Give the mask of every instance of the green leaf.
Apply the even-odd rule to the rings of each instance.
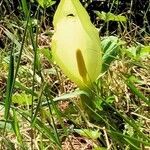
[[[12,102],[15,103],[16,103],[20,105],[31,105],[32,103],[32,96],[25,93],[15,93],[12,97]]]
[[[149,54],[150,56],[150,46],[141,46],[140,52],[139,55],[140,58],[144,58],[148,56]]]
[[[42,48],[44,49],[40,49],[40,51],[44,56],[45,57],[47,58],[50,63],[52,60],[52,56],[51,51],[47,48]]]
[[[62,100],[67,101],[65,100],[69,99],[79,96],[84,95],[88,97],[89,97],[89,95],[86,91],[80,90],[76,90],[76,91],[69,93],[68,93],[61,95],[60,96],[53,99],[53,102],[64,101]],[[47,102],[45,102],[41,104],[43,105],[41,106],[46,106],[48,103]],[[52,102],[48,102],[50,103]]]
[[[15,81],[15,87],[19,88],[20,90],[25,91],[25,93],[33,95],[36,97],[38,96],[37,93],[33,92],[32,89],[29,88],[25,86],[25,85],[18,81]]]
[[[17,46],[17,49],[21,49],[21,45],[18,41],[17,38],[13,32],[12,34],[9,30],[5,29],[4,32],[9,39]]]
[[[89,138],[93,140],[95,140],[100,137],[101,133],[100,132],[96,130],[86,129],[74,129],[75,131],[76,132],[82,136]]]
[[[37,0],[37,1],[41,7],[46,8],[51,6],[56,3],[54,2],[56,1],[51,0]]]
[[[150,46],[145,46],[140,44],[137,46],[133,46],[126,49],[125,50],[126,53],[128,57],[132,58],[130,59],[140,60],[138,59],[143,59],[150,55]]]
[[[120,15],[116,15],[110,12],[107,13],[102,11],[101,13],[97,11],[95,11],[95,12],[100,19],[105,21],[106,22],[112,21],[121,22],[127,22],[127,18],[124,16]]]
[[[125,51],[128,57],[133,58],[133,59],[136,58],[136,47],[135,46],[131,46],[133,47],[129,47],[128,49],[125,49]]]
[[[101,43],[103,51],[103,55],[102,57],[103,61],[102,68],[102,72],[107,71],[109,67],[111,62],[115,60],[117,55],[118,54],[120,49],[120,45],[121,45],[124,43],[118,39],[118,38],[114,36],[110,36],[108,37],[104,37]]]
[[[88,93],[82,90],[76,90],[76,91],[62,95],[53,99],[53,101],[65,100],[71,98],[73,98],[77,96],[84,95],[89,96]]]
[[[6,130],[10,132],[14,130],[12,130],[11,122],[7,121],[6,128]],[[4,128],[5,126],[5,121],[1,120],[0,121],[0,130]]]

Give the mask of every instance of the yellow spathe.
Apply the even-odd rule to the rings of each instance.
[[[52,39],[52,51],[54,59],[56,62],[67,76],[79,86],[80,88],[84,88],[88,87],[89,88],[96,79],[100,73],[101,69],[101,50],[100,41],[99,37],[98,32],[91,22],[88,14],[85,9],[81,4],[79,0],[61,0],[59,5],[54,16],[54,20],[53,21],[55,32]]]

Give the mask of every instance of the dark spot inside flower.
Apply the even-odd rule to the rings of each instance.
[[[66,16],[68,17],[75,17],[75,15],[71,13]]]

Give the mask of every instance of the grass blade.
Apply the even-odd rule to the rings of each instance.
[[[128,80],[127,78],[126,83],[132,92],[136,95],[142,100],[149,106],[150,106],[150,99],[146,98],[135,86],[132,82],[132,80],[131,82],[129,78]]]
[[[7,121],[9,114],[9,113],[11,102],[12,90],[14,78],[14,60],[13,51],[12,49],[10,56],[9,70],[7,82],[6,92],[5,105],[5,112],[4,116]]]

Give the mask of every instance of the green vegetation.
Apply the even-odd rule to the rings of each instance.
[[[95,99],[91,107],[87,104],[86,108],[93,114],[91,119],[84,110],[80,100],[83,95],[85,99],[88,95],[87,91],[81,90],[71,81],[66,77],[58,66],[53,61],[51,50],[51,40],[54,33],[52,24],[52,20],[58,4],[58,2],[50,0],[46,1],[42,0],[27,2],[26,0],[18,1],[17,0],[11,1],[3,0],[0,4],[0,100],[0,149],[8,149],[12,150],[17,149],[21,149],[25,150],[32,149],[49,150],[54,149],[61,150],[88,149],[99,150],[106,149],[119,150],[150,149],[150,53],[150,21],[148,18],[150,15],[150,5],[148,0],[137,6],[135,1],[127,2],[120,0],[105,1],[103,2],[89,0],[81,2],[89,13],[93,23],[100,31],[103,54],[102,59],[103,63],[102,68],[102,72],[94,84],[94,90],[90,90]],[[137,16],[142,16],[142,23],[138,22]]]

